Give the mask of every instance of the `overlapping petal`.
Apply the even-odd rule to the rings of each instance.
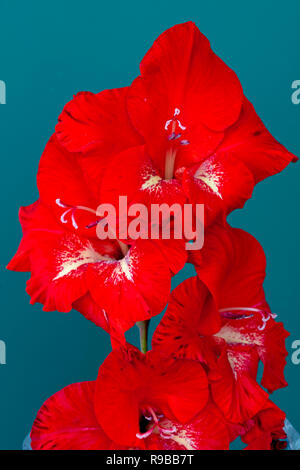
[[[229,446],[229,435],[225,420],[218,408],[213,403],[209,403],[190,423],[183,425],[179,423],[165,419],[161,423],[162,429],[172,429],[174,432],[166,434],[152,433],[146,441],[147,449],[156,450],[171,450],[175,451],[182,450],[228,450]]]
[[[174,420],[184,424],[193,419],[206,405],[208,398],[208,386],[206,374],[200,364],[192,361],[172,361],[159,354],[150,352],[144,355],[132,347],[129,349],[113,351],[100,367],[95,398],[95,408],[98,419],[102,427],[110,438],[124,445],[133,445],[140,430],[140,419],[142,414],[149,409],[155,410],[158,414],[162,414],[168,419]],[[118,422],[113,421],[114,416],[118,416]]]
[[[125,105],[128,87],[103,91],[97,94],[89,92],[79,92],[70,102],[66,104],[59,118],[56,128],[56,134],[59,141],[68,151],[86,153],[95,150],[104,158],[114,154],[126,148],[136,145],[141,141],[127,118],[126,109]]]
[[[135,443],[131,446],[113,442],[104,432],[95,413],[95,405],[97,409],[97,399],[95,394],[96,382],[83,382],[70,385],[58,392],[47,400],[40,409],[34,422],[31,433],[31,445],[33,450],[127,450],[131,449],[140,450],[223,450],[229,448],[229,437],[228,426],[217,407],[210,402],[205,407],[194,419],[187,424],[183,424],[173,419],[161,418],[159,424],[145,439],[135,439]],[[122,433],[126,430],[126,424],[123,423]],[[121,393],[118,397],[122,405],[122,397]],[[113,422],[117,425],[114,415]]]
[[[200,280],[206,285],[213,296],[216,304],[218,308],[231,307],[254,307],[257,305],[264,307],[265,303],[265,297],[263,289],[263,284],[265,277],[266,260],[264,252],[261,246],[253,236],[246,232],[240,229],[233,228],[228,225],[218,224],[206,229],[204,246],[201,250],[191,252],[190,256],[190,260],[194,265]]]
[[[101,428],[95,415],[93,402],[95,389],[95,382],[83,382],[70,385],[58,392],[47,400],[40,409],[34,422],[31,433],[31,445],[33,450],[106,450],[110,448],[111,442]]]
[[[200,278],[187,279],[173,291],[167,310],[153,337],[153,347],[178,358],[183,357],[199,361],[208,367],[213,399],[229,422],[241,423],[255,415],[264,405],[268,397],[265,391],[256,383],[257,367],[260,359],[264,364],[262,383],[270,392],[286,385],[283,373],[287,353],[285,347],[285,339],[288,335],[281,323],[277,323],[266,302],[262,285],[265,275],[265,261],[262,249],[256,240],[248,234],[238,229],[220,226],[209,232],[204,248],[191,258],[197,261],[196,269]]]
[[[284,430],[285,417],[285,413],[276,406],[271,400],[267,400],[267,401],[260,411],[251,419],[240,425],[228,423],[228,429],[232,440],[241,435],[241,439],[246,445],[245,450],[278,450],[286,448],[286,434]]]
[[[291,162],[295,162],[299,159],[290,152],[271,135],[257,114],[252,104],[244,96],[243,106],[238,120],[233,126],[228,129],[222,142],[215,151],[215,155],[219,157],[230,155],[234,157],[245,164],[251,172],[256,183],[268,177],[280,172]]]
[[[219,219],[221,222],[226,220],[226,216],[235,209],[243,207],[245,203],[252,195],[254,184],[254,180],[250,171],[244,163],[229,154],[219,156],[213,155],[202,162],[189,168],[183,173],[182,184],[189,201],[194,204],[204,204],[205,212],[205,225],[207,226]]]
[[[37,181],[40,198],[44,204],[46,204],[51,212],[65,227],[71,231],[75,231],[81,235],[88,237],[96,237],[96,230],[93,228],[86,228],[96,220],[96,211],[98,204],[93,192],[93,187],[89,185],[81,168],[77,156],[74,154],[70,153],[59,144],[55,135],[53,135],[47,144],[40,160],[37,177]]]

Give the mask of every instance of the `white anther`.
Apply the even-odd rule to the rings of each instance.
[[[65,208],[69,207],[68,206],[62,203],[59,197],[58,199],[57,197],[56,201],[55,201],[58,206]]]
[[[71,210],[72,212],[72,208],[69,209],[68,209],[61,215],[60,219],[62,223],[67,223],[66,216]]]
[[[180,121],[177,119],[178,126],[181,128],[179,129],[186,130],[186,127],[182,125]]]
[[[265,323],[271,318],[269,314],[268,314],[266,317],[262,311],[262,321]]]
[[[165,130],[168,130],[169,125],[170,125],[173,120],[171,119],[172,120],[167,120],[165,124]]]
[[[73,227],[76,229],[78,229],[78,224],[76,222],[74,214],[74,209],[72,212],[71,218]]]

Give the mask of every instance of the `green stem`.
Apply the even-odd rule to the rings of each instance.
[[[147,352],[148,334],[148,329],[150,321],[151,320],[146,320],[144,321],[139,321],[135,324],[138,326],[140,334],[140,346],[141,352],[145,354]]]

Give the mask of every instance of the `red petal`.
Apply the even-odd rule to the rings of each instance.
[[[215,155],[211,156],[199,165],[194,166],[185,171],[183,178],[183,187],[191,202],[199,204],[204,204],[205,210],[205,222],[206,226],[214,222],[217,217],[225,219],[228,214],[235,209],[242,208],[247,200],[251,197],[254,184],[254,180],[251,173],[243,163],[227,154],[220,157]]]
[[[46,146],[41,158],[38,171],[37,180],[41,200],[48,205],[51,211],[56,217],[59,222],[64,221],[64,227],[72,231],[88,237],[96,237],[96,232],[92,229],[87,229],[85,227],[96,220],[96,211],[98,204],[97,199],[94,198],[79,164],[77,156],[68,152],[58,144],[56,137],[52,136]],[[74,212],[69,211],[64,219],[62,216],[68,209],[74,207]],[[79,228],[75,229],[75,223]],[[75,220],[73,223],[72,214]]]
[[[131,148],[115,156],[107,167],[101,187],[101,201],[105,203],[111,203],[117,208],[119,204],[119,196],[127,196],[128,205],[135,203],[142,203],[148,206],[150,211],[150,204],[158,204],[165,203],[171,205],[175,203],[183,204],[187,199],[183,192],[180,183],[174,179],[168,180],[163,179],[147,154],[143,145],[138,147]]]
[[[242,351],[242,353],[235,349],[228,351],[228,357],[226,351],[223,352],[218,361],[221,377],[212,381],[211,386],[212,395],[213,399],[228,421],[235,423],[242,423],[254,416],[264,405],[268,398],[267,394],[256,382],[249,370],[256,369],[257,365],[257,359],[249,352]]]
[[[249,445],[244,450],[272,450],[274,442],[280,439],[286,439],[286,434],[283,429],[285,420],[285,413],[276,406],[272,401],[268,400],[265,405],[250,422],[245,424],[245,429],[242,433],[242,441]],[[284,448],[285,442],[277,441],[280,443],[278,448]]]
[[[156,241],[157,246],[161,249],[166,262],[170,270],[173,275],[177,274],[180,270],[184,268],[187,260],[187,253],[185,247],[185,240],[176,239],[170,238],[172,239],[161,239]]]
[[[218,307],[218,308],[233,307],[252,307],[258,304],[265,304],[265,298],[263,288],[263,283],[265,276],[265,256],[262,248],[255,238],[243,230],[232,228],[228,225],[224,226],[220,225],[215,225],[205,231],[205,237],[204,246],[201,251],[191,252],[191,261],[195,266],[198,276],[206,285],[212,294]]]
[[[236,124],[226,131],[224,139],[216,151],[217,156],[226,155],[229,153],[244,163],[251,171],[254,177],[256,183],[267,177],[282,171],[290,162],[299,160],[273,137],[266,128],[256,113],[252,104],[244,97],[244,103],[240,117]]]
[[[99,424],[95,415],[93,403],[95,387],[95,382],[83,382],[70,385],[55,394],[46,401],[38,413],[33,425],[31,433],[31,443],[33,450],[105,450],[111,448],[111,441],[104,433]]]
[[[133,348],[137,355],[137,358],[130,358],[127,351],[122,349],[111,352],[100,367],[97,381],[95,399],[95,410],[98,420],[108,436],[120,444],[131,446],[136,442],[136,435],[139,431],[139,404],[137,394],[135,390],[142,386],[144,375],[139,375],[139,352]]]
[[[197,149],[199,160],[212,153],[222,138],[223,130],[235,122],[239,115],[242,103],[242,90],[236,75],[212,52],[209,42],[192,22],[177,25],[164,32],[153,44],[141,63],[141,77],[135,81],[129,91],[128,104],[129,113],[133,123],[149,145],[151,155],[158,164],[164,158],[160,152],[166,146],[169,132],[165,130],[166,123],[173,118],[175,108],[180,111],[179,119],[184,128],[182,138],[192,143],[194,153]]]
[[[261,384],[271,393],[278,389],[288,385],[284,377],[284,370],[286,363],[286,357],[288,353],[285,346],[285,339],[290,335],[284,328],[283,323],[270,322],[265,331],[265,335],[262,335],[262,339],[261,344],[258,348],[258,353],[261,360],[264,364],[264,370]]]
[[[162,349],[171,353],[177,357],[183,357],[191,359],[196,359],[206,363],[214,359],[214,354],[215,340],[207,336],[213,334],[219,331],[221,324],[220,315],[216,311],[215,306],[209,293],[205,285],[201,283],[197,277],[193,277],[184,281],[177,287],[173,291],[171,297],[166,313],[154,333],[152,342],[154,349]]]
[[[114,326],[118,326],[122,329],[127,329],[132,326],[138,321],[148,319],[162,311],[166,304],[169,296],[170,291],[171,273],[160,250],[154,243],[149,240],[138,240],[130,249],[128,253],[123,259],[119,260],[104,261],[93,265],[88,272],[88,286],[93,298],[107,313],[110,320]]]
[[[196,416],[198,412],[204,408],[207,403],[209,396],[207,376],[202,367],[198,362],[177,359],[173,364],[168,367],[168,373],[167,377],[162,376],[158,378],[157,384],[160,390],[162,400],[166,400],[174,417],[181,423],[187,423]],[[166,410],[162,404],[162,412],[167,415]]]
[[[111,90],[106,90],[98,94],[94,94],[90,92],[83,92],[79,93],[67,104],[59,117],[58,123],[56,127],[56,134],[59,141],[63,145],[71,152],[81,152],[85,153],[91,150],[101,151],[101,157],[104,158],[119,152],[123,149],[136,145],[141,141],[130,124],[127,115],[125,107],[125,100],[127,93],[128,87]]]
[[[223,327],[216,335],[224,340],[229,345],[240,345],[251,346],[264,364],[264,370],[261,384],[271,393],[278,388],[286,386],[287,384],[284,378],[284,369],[286,361],[287,352],[285,346],[285,340],[289,335],[284,328],[282,323],[278,323],[272,318],[267,305],[265,310],[256,312],[246,311],[234,312],[237,316],[236,318],[223,320]],[[241,315],[240,319],[237,315]]]
[[[99,190],[105,169],[110,159],[116,154],[127,148],[141,144],[142,140],[130,123],[125,106],[125,101],[128,89],[126,88],[119,88],[121,89],[106,90],[98,94],[94,94],[89,92],[83,92],[76,95],[65,107],[59,118],[59,121],[56,127],[56,135],[59,142],[70,152],[80,152],[77,156],[78,164],[80,165],[89,188],[99,200]]]
[[[191,422],[185,425],[165,419],[161,422],[162,427],[168,429],[174,429],[173,433],[169,434],[156,434],[152,433],[150,437],[146,440],[147,449],[152,450],[227,450],[229,447],[228,433],[224,419],[214,404],[209,403]]]
[[[208,398],[208,387],[207,378],[201,365],[195,362],[179,360],[175,362],[159,354],[151,352],[144,355],[134,348],[115,350],[109,355],[100,368],[97,382],[96,397],[96,414],[101,425],[109,437],[121,444],[131,446],[136,443],[136,433],[140,432],[139,427],[140,414],[145,407],[150,406],[160,411],[168,418],[184,423],[190,421],[206,405]],[[114,420],[117,415],[119,420]]]

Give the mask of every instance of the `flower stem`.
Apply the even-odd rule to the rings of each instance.
[[[146,320],[144,321],[139,321],[135,324],[138,326],[140,335],[140,346],[141,352],[145,354],[147,352],[148,348],[147,349],[148,337],[148,329],[150,321],[151,320]]]

